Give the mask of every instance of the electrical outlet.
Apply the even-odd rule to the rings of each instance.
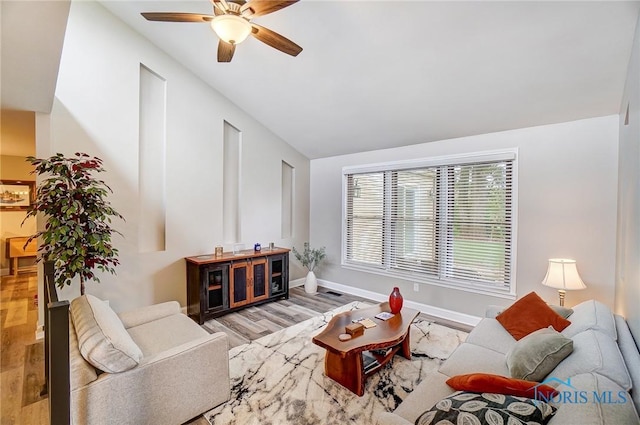
[[[413,289],[415,292],[419,292],[419,285],[418,283],[414,283],[413,288]]]

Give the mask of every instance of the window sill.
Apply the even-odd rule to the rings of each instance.
[[[472,293],[506,299],[512,300],[516,300],[516,292],[515,283],[511,283],[511,290],[505,289],[495,288],[485,284],[470,284],[466,282],[454,280],[446,280],[428,277],[417,274],[407,274],[390,272],[383,269],[376,269],[349,264],[342,263],[341,265],[343,268],[355,271],[383,276],[387,278],[405,281],[412,283],[419,283]]]

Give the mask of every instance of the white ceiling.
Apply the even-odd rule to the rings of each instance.
[[[52,107],[65,31],[70,4],[70,0],[42,1],[15,1],[1,0],[0,4],[1,26],[1,91],[2,109],[50,113]]]
[[[212,12],[209,0],[187,1],[106,1],[100,3],[308,157],[313,158],[419,143],[618,113],[640,2],[592,1],[588,2],[386,1],[347,1],[305,0],[255,21],[295,41],[305,49],[297,58],[289,57],[252,38],[238,46],[232,63],[216,63],[217,39],[207,24],[160,23],[147,21],[138,14],[144,11]]]

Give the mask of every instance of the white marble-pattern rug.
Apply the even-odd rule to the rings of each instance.
[[[361,302],[354,302],[246,344],[231,349],[229,353],[231,388],[231,397],[229,401],[208,412],[203,416],[213,425],[279,425],[283,424],[306,425],[362,425],[375,423],[375,417],[380,412],[394,410],[428,372],[436,369],[466,337],[466,333],[418,319],[411,327],[412,361],[397,355],[385,368],[367,379],[364,396],[359,397],[324,375],[324,349],[312,343],[311,339],[323,328],[336,313],[370,306]]]

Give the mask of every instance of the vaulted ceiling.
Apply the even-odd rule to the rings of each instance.
[[[341,1],[303,0],[276,13],[256,18],[255,22],[280,33],[305,48],[297,58],[285,55],[252,38],[239,45],[231,63],[216,62],[217,38],[207,24],[146,22],[139,12],[160,11],[212,13],[209,1],[149,1],[100,1],[105,7],[308,157],[315,158],[601,116],[618,113],[640,2],[591,1],[587,2],[393,1]],[[3,27],[3,97],[5,35]]]

